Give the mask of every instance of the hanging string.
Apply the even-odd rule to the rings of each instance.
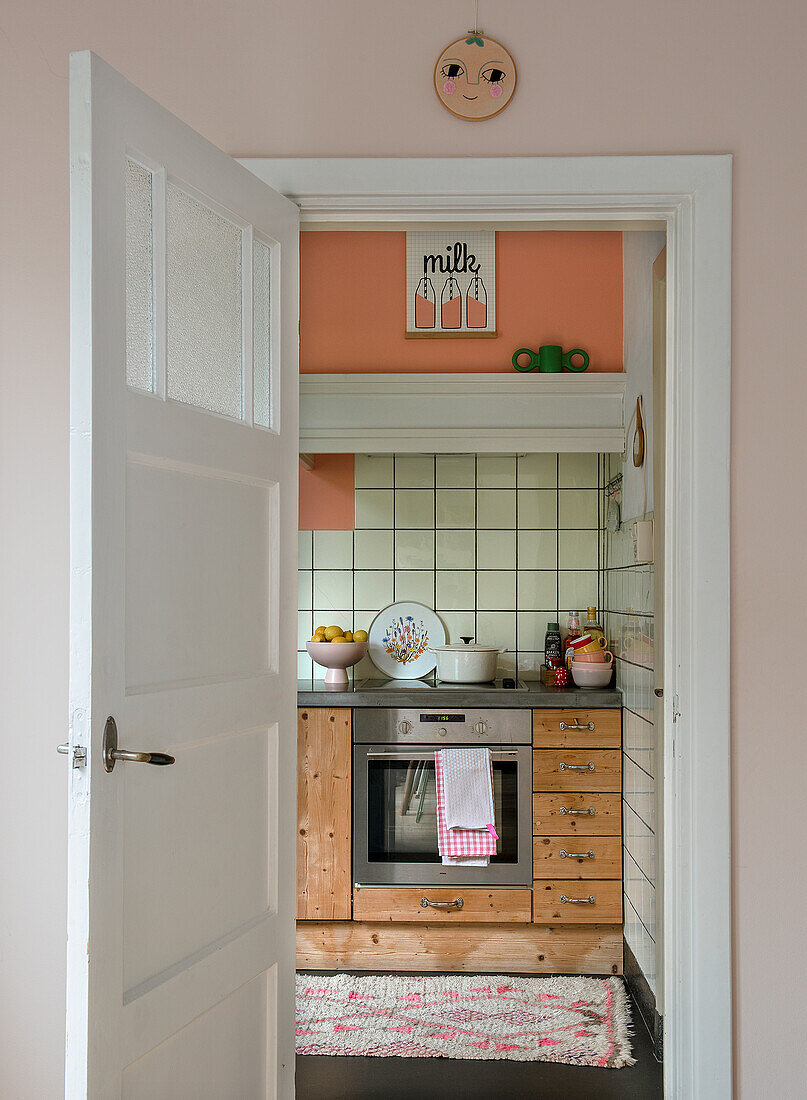
[[[478,16],[478,12],[479,0],[474,0],[474,22],[473,29],[467,32],[469,35],[480,36],[485,32],[480,32],[478,24],[479,23]]]

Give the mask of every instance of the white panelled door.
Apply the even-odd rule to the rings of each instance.
[[[298,251],[298,208],[156,104],[91,53],[71,58],[71,646],[67,1098],[291,1098],[295,1089],[293,1036],[296,620]],[[119,759],[106,771],[103,738],[116,724],[119,749],[171,755],[169,767]]]

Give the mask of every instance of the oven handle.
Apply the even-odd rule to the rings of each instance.
[[[366,754],[367,759],[385,758],[399,759],[412,761],[427,760],[433,757],[433,751],[417,752],[406,752],[378,751],[368,750]],[[491,758],[495,760],[518,756],[518,750],[490,750]]]

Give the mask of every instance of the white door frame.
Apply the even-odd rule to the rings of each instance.
[[[671,1098],[729,1098],[732,1093],[730,850],[729,489],[732,157],[728,156],[569,157],[565,158],[248,158],[241,162],[300,205],[302,224],[434,221],[542,222],[577,228],[666,227],[668,266],[667,345],[665,604],[664,870],[665,1094]],[[706,627],[710,635],[708,663],[699,643]]]

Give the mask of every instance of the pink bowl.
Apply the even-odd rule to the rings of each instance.
[[[596,665],[611,665],[613,661],[613,654],[609,651],[605,650],[601,650],[596,653],[583,653],[575,655],[574,660],[585,664]]]
[[[603,665],[579,664],[575,661],[572,666],[572,677],[576,685],[581,688],[604,688],[609,686],[613,672],[611,665]]]
[[[345,670],[354,665],[366,654],[368,647],[368,642],[347,642],[334,644],[327,642],[310,642],[306,643],[307,651],[315,662],[328,670],[325,676],[325,683],[330,686],[346,686],[348,682],[348,676]]]

